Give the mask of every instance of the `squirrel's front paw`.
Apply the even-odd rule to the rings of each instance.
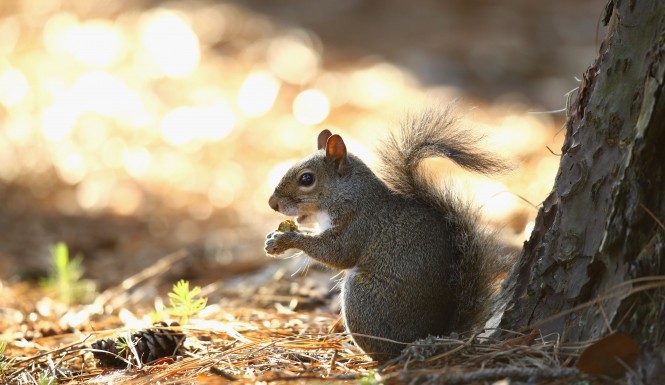
[[[294,242],[296,233],[292,232],[282,232],[276,231],[268,234],[265,244],[265,251],[270,255],[278,255],[283,253],[289,249],[294,248]]]

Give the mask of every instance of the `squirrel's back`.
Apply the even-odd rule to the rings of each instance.
[[[420,201],[438,211],[455,230],[453,244],[458,245],[461,258],[453,261],[450,286],[458,288],[456,302],[458,306],[452,325],[453,330],[462,331],[481,326],[489,316],[491,298],[498,290],[498,278],[509,269],[512,262],[509,257],[503,255],[493,233],[480,224],[480,213],[456,192],[446,187],[418,168],[421,162],[427,158],[446,157],[467,170],[485,174],[492,174],[508,170],[508,166],[502,159],[477,147],[480,137],[458,126],[458,118],[450,106],[443,109],[431,109],[407,116],[398,134],[392,134],[379,150],[379,155],[383,163],[382,178],[391,189],[408,198]]]

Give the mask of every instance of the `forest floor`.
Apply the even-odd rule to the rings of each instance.
[[[93,8],[85,1],[15,0],[0,6],[0,46],[8,61],[0,61],[0,73],[22,74],[0,90],[0,301],[0,383],[23,384],[358,383],[534,384],[539,383],[596,383],[573,369],[583,346],[562,346],[552,337],[535,335],[526,330],[506,332],[501,340],[471,335],[432,339],[407,349],[400,358],[381,365],[359,352],[345,332],[339,314],[335,273],[308,263],[304,257],[275,261],[263,255],[263,236],[283,220],[266,205],[270,190],[265,180],[283,168],[281,163],[308,153],[320,126],[297,123],[292,116],[291,100],[308,85],[327,91],[332,105],[325,123],[357,140],[355,148],[362,151],[376,144],[376,138],[415,98],[462,99],[461,108],[477,126],[497,128],[489,133],[500,137],[494,144],[519,167],[496,182],[470,177],[461,188],[473,197],[509,246],[519,249],[556,174],[564,113],[547,111],[562,109],[579,76],[595,57],[597,22],[603,2],[572,0],[536,6],[529,0],[513,0],[502,5],[421,0],[407,9],[398,1],[374,2],[196,2],[206,13],[184,1],[112,1]],[[235,125],[227,137],[203,140],[177,137],[163,125],[150,126],[152,121],[167,121],[171,111],[191,113],[211,98],[216,103],[240,92],[244,79],[270,65],[270,46],[288,42],[315,54],[321,76],[308,83],[283,79],[271,110],[260,116],[243,116],[234,106]],[[188,18],[201,46],[199,71],[181,80],[134,72],[147,51],[131,38],[149,23],[175,16]],[[126,44],[107,65],[85,55],[91,46],[75,51],[74,32],[88,29]],[[133,107],[98,105],[81,80],[92,73],[94,84],[125,100],[141,99],[148,112],[135,117]],[[186,304],[206,297],[206,306],[186,315],[173,309],[168,296],[181,279],[202,290]],[[69,85],[83,96],[74,127],[64,133],[47,118],[69,117],[70,110],[48,115],[72,95],[63,91]],[[382,95],[335,95],[342,80],[391,94],[386,101]],[[52,248],[62,241],[68,248],[69,262],[58,264]],[[24,85],[32,89],[18,98],[3,91]],[[225,38],[210,42],[206,25]]]
[[[100,384],[297,383],[358,383],[363,384],[426,383],[469,384],[570,383],[589,379],[573,366],[583,346],[562,346],[554,339],[529,333],[510,332],[498,341],[476,335],[430,338],[406,349],[401,356],[382,365],[370,359],[357,349],[346,334],[334,303],[335,291],[330,289],[330,274],[312,270],[306,275],[293,276],[294,264],[288,260],[227,281],[204,286],[196,298],[207,298],[208,305],[188,317],[174,316],[166,296],[158,295],[150,306],[144,298],[154,295],[154,284],[168,271],[169,266],[191,256],[190,251],[182,250],[164,257],[161,262],[96,295],[90,304],[69,305],[53,294],[53,287],[20,282],[5,284],[0,288],[2,303],[0,323],[4,338],[11,342],[1,358],[3,380],[12,384]]]

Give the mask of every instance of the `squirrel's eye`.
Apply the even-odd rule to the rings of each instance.
[[[314,182],[315,178],[313,174],[311,173],[303,173],[299,178],[299,185],[305,187],[311,186]]]

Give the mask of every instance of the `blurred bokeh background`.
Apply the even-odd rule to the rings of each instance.
[[[602,0],[539,2],[528,0],[483,1],[309,0],[288,1],[2,0],[0,10],[0,279],[22,279],[43,275],[48,268],[48,246],[60,240],[85,256],[86,274],[103,289],[185,245],[196,251],[172,276],[208,282],[255,268],[269,261],[262,251],[264,234],[283,219],[266,205],[273,186],[290,162],[314,150],[316,134],[324,127],[344,135],[351,150],[371,162],[376,141],[399,124],[400,115],[429,103],[444,103],[460,97],[459,109],[467,124],[486,133],[489,146],[514,161],[515,171],[498,179],[461,174],[460,191],[481,205],[488,221],[501,229],[506,241],[518,245],[528,236],[537,206],[550,190],[558,166],[564,113],[567,97],[596,53]]]

